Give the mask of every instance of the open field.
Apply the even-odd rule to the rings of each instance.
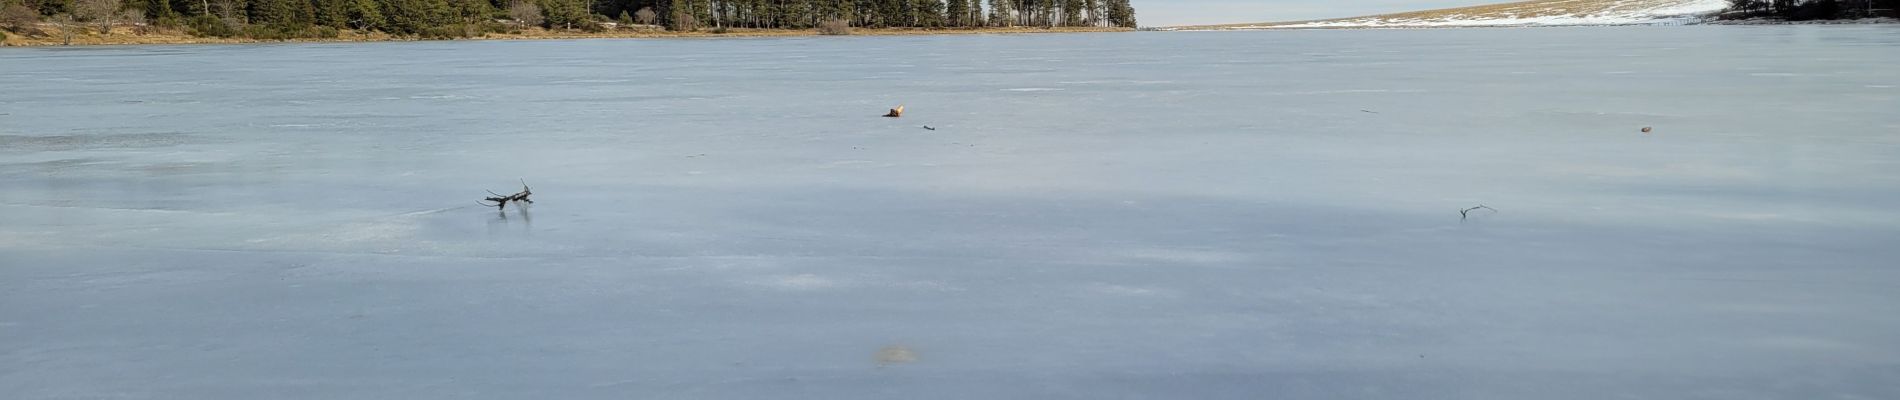
[[[1506,26],[1580,25],[1629,25],[1669,23],[1693,19],[1697,16],[1720,10],[1727,3],[1723,0],[1536,0],[1529,1],[1324,20],[1194,26],[1175,28],[1179,30],[1216,30],[1294,28],[1393,28],[1416,27]]]

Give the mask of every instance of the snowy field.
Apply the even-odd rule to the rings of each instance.
[[[1266,399],[1900,399],[1900,29],[1888,25],[1088,34],[1070,35],[394,43],[0,49],[0,396],[9,399]],[[524,178],[539,203],[502,212],[474,204],[487,190],[513,192]],[[901,120],[876,117],[898,103],[909,110]]]
[[[1329,29],[1475,27],[1589,26],[1628,25],[1679,25],[1703,21],[1711,15],[1727,8],[1729,0],[1534,0],[1468,7],[1362,17],[1274,24],[1232,25],[1178,28],[1173,30],[1215,29],[1220,30],[1291,29]]]

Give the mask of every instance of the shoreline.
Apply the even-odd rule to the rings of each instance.
[[[547,40],[600,39],[676,39],[788,37],[825,36],[816,29],[771,29],[731,28],[725,33],[713,33],[709,31],[677,32],[658,30],[631,30],[596,32],[534,30],[515,34],[490,33],[475,37],[448,39],[427,39],[394,36],[379,32],[343,32],[336,38],[306,38],[279,40],[241,38],[195,37],[176,30],[144,34],[131,33],[133,27],[115,27],[113,33],[102,35],[94,33],[75,36],[70,44],[65,43],[54,26],[41,26],[41,30],[51,33],[29,37],[12,31],[5,31],[6,37],[0,47],[51,47],[217,44],[308,43],[353,43],[431,41]],[[1129,28],[1087,27],[988,27],[984,28],[853,28],[850,34],[837,36],[908,36],[941,35],[1087,33],[1134,32]]]

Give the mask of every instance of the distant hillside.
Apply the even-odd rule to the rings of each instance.
[[[1348,18],[1307,21],[1197,26],[1167,28],[1173,30],[1234,30],[1257,29],[1346,28],[1474,27],[1481,26],[1547,26],[1671,24],[1698,20],[1726,8],[1727,0],[1536,0],[1519,2]]]

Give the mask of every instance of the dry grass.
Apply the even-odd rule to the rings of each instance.
[[[1334,19],[1241,24],[1232,24],[1180,27],[1186,29],[1217,29],[1247,27],[1262,27],[1314,23],[1374,20],[1397,21],[1411,20],[1482,19],[1534,18],[1538,17],[1572,15],[1592,15],[1609,13],[1621,10],[1637,10],[1658,8],[1682,4],[1683,0],[1533,0],[1507,3],[1397,13]]]
[[[700,32],[677,32],[650,30],[619,30],[594,33],[574,31],[549,31],[536,28],[517,34],[504,34],[492,33],[467,40],[524,40],[547,39],[620,38],[694,38],[810,36],[821,34],[817,29],[744,29],[734,28],[725,33]],[[270,42],[274,41],[238,38],[193,37],[180,30],[164,30],[137,35],[129,28],[115,28],[113,33],[103,35],[89,28],[74,38],[72,45],[188,44],[222,43],[226,44]],[[1122,32],[1131,30],[1123,28],[1094,28],[1090,27],[1048,28],[1011,27],[1007,28],[958,28],[936,29],[904,28],[853,28],[851,35],[1007,34],[1101,32]],[[51,24],[43,24],[37,28],[44,33],[30,37],[8,30],[4,43],[8,46],[56,46],[62,44],[59,28]],[[413,40],[380,33],[366,34],[345,31],[336,39],[297,39],[296,42],[352,42]]]

